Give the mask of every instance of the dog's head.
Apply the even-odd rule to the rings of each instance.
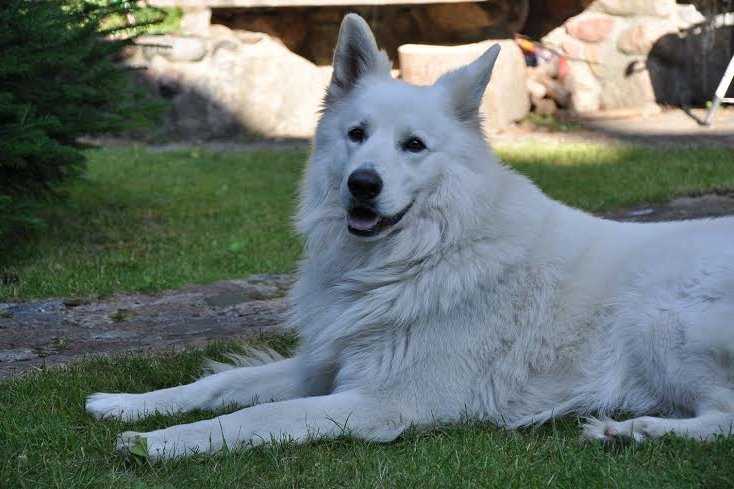
[[[337,220],[353,236],[374,240],[404,229],[429,207],[445,205],[436,201],[436,195],[442,192],[442,181],[450,175],[463,175],[463,183],[454,181],[450,192],[459,193],[470,190],[472,175],[480,175],[486,165],[486,147],[480,125],[479,106],[501,47],[494,45],[471,64],[442,76],[433,86],[416,86],[391,78],[391,64],[384,52],[380,51],[367,23],[359,16],[350,13],[342,22],[333,62],[333,73],[314,143],[313,155],[305,178],[299,224],[304,232],[318,220]]]

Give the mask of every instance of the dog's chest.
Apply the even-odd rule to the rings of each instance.
[[[435,404],[440,395],[442,399],[436,409],[444,407],[446,394],[450,393],[452,403],[477,406],[478,410],[486,412],[517,399],[531,376],[551,372],[559,365],[568,365],[583,339],[574,329],[580,328],[578,321],[568,321],[556,294],[557,282],[552,274],[540,274],[526,269],[510,273],[493,282],[480,283],[449,308],[425,308],[424,313],[405,322],[405,312],[411,306],[394,300],[394,310],[385,312],[378,323],[374,323],[342,344],[337,353],[337,388],[365,387],[397,389],[407,396]]]

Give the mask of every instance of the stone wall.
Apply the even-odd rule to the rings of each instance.
[[[703,27],[706,20],[694,5],[678,4],[673,0],[596,0],[582,13],[571,18],[543,38],[543,44],[550,47],[564,58],[558,66],[551,68],[551,82],[561,84],[566,91],[563,95],[573,110],[583,113],[631,108],[655,110],[658,104],[691,105],[709,100],[730,56],[729,36],[718,34],[720,45],[705,45],[712,32]],[[702,82],[703,72],[708,72],[707,82]]]
[[[357,12],[369,22],[382,47],[392,59],[397,59],[397,48],[407,42],[424,44],[453,45],[470,43],[489,39],[508,38],[523,28],[528,14],[528,0],[488,0],[476,3],[471,2],[447,4],[363,6],[350,7],[268,8],[234,9],[218,8],[212,10],[211,22],[239,30],[263,32],[282,40],[288,49],[319,65],[327,65],[331,63],[332,50],[336,40],[341,20],[347,12]]]
[[[172,102],[162,132],[167,138],[208,139],[250,135],[283,138],[308,138],[313,134],[320,104],[331,73],[329,65],[340,22],[346,12],[355,10],[368,20],[380,43],[394,61],[398,77],[402,68],[408,81],[422,83],[413,77],[416,71],[454,68],[456,60],[470,61],[465,55],[474,44],[491,39],[506,39],[502,55],[510,69],[499,67],[484,104],[489,130],[503,129],[528,113],[528,94],[538,112],[551,113],[558,105],[582,113],[635,109],[633,114],[659,110],[659,104],[687,105],[702,104],[710,98],[732,52],[730,27],[709,25],[694,5],[678,4],[673,0],[490,0],[483,2],[365,7],[255,8],[194,8],[184,16],[181,35],[148,37],[141,40],[147,45],[131,51],[127,64],[145,68],[142,77],[151,90]],[[545,34],[540,65],[524,71],[523,55],[510,39],[518,32],[543,33],[554,23],[559,26]],[[420,43],[422,55],[411,58],[398,55],[399,48],[406,43]],[[415,66],[401,66],[410,58]],[[443,47],[456,48],[447,55]]]
[[[333,7],[262,9],[203,9],[188,11],[183,23],[181,35],[150,36],[140,39],[140,46],[128,53],[127,64],[143,68],[141,78],[151,91],[169,100],[171,105],[160,133],[166,138],[206,140],[246,135],[282,138],[309,138],[313,134],[322,98],[331,75],[330,61],[341,21],[347,11],[359,11],[370,23],[382,48],[388,50],[399,77],[399,46],[407,42],[461,46],[493,38],[508,38],[523,26],[527,13],[527,0],[491,0],[480,3],[440,4],[359,8]],[[523,55],[511,41],[506,41],[501,64],[510,68],[495,76],[484,103],[488,130],[502,129],[528,114],[529,102],[525,90],[525,75]],[[436,60],[425,58],[419,63],[430,64]],[[512,97],[499,93],[512,88]],[[444,71],[454,66],[445,65]]]

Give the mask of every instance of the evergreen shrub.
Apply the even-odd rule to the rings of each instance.
[[[80,136],[108,134],[151,121],[159,108],[145,99],[143,92],[132,86],[130,72],[117,63],[120,51],[148,26],[159,20],[146,9],[143,21],[135,20],[140,9],[134,1],[110,0],[0,0],[0,131],[0,240],[7,241],[11,230],[21,230],[41,224],[34,211],[39,200],[58,197],[58,184],[83,171],[84,157],[78,142]]]

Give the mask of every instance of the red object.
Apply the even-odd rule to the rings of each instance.
[[[568,63],[565,57],[559,57],[558,62],[558,78],[562,80],[567,75],[569,70]]]

